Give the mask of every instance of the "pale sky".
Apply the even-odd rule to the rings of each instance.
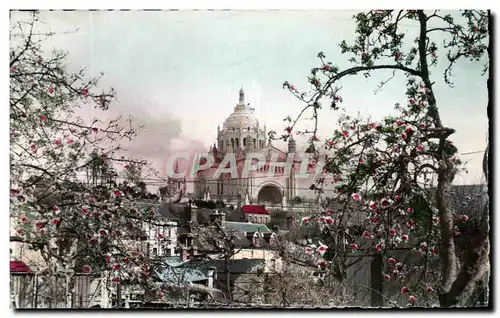
[[[238,100],[238,91],[243,85],[247,101],[256,109],[255,113],[261,123],[281,134],[286,126],[282,119],[289,115],[297,115],[303,104],[282,88],[282,82],[288,81],[300,89],[308,89],[307,77],[312,67],[319,65],[318,52],[325,52],[327,59],[342,68],[349,68],[348,56],[342,56],[338,44],[345,39],[349,44],[354,38],[354,22],[350,20],[355,11],[238,11],[86,12],[44,12],[42,16],[47,28],[55,32],[78,31],[53,37],[47,44],[48,50],[54,47],[69,51],[68,67],[73,70],[85,67],[93,74],[106,73],[100,85],[103,89],[112,85],[117,91],[117,99],[113,106],[113,114],[131,114],[148,128],[133,146],[136,154],[148,157],[159,157],[177,147],[206,148],[216,140],[217,128],[233,110]],[[461,62],[455,66],[454,76],[455,88],[449,88],[442,79],[442,73],[447,64],[444,59],[433,71],[434,88],[444,124],[458,131],[451,137],[461,154],[485,149],[488,130],[486,76],[480,76],[486,58],[480,63]],[[392,72],[377,72],[367,80],[360,76],[347,78],[342,81],[342,96],[349,113],[369,114],[376,119],[394,113],[393,104],[405,102],[405,76],[397,76],[378,94],[373,94],[377,84],[390,76]],[[469,174],[457,177],[456,183],[476,183],[482,176],[481,167],[482,153],[461,157],[468,162]],[[339,114],[324,109],[321,114],[319,138],[327,138],[335,128],[335,121]],[[412,43],[418,32],[414,22],[405,22],[407,43]],[[23,19],[28,14],[20,12],[12,12],[12,20]],[[436,37],[435,41],[440,45],[444,38]]]

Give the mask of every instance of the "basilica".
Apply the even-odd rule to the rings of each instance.
[[[239,93],[239,101],[235,106],[233,111],[225,120],[222,126],[217,128],[217,141],[209,150],[215,159],[211,168],[198,173],[195,183],[195,196],[201,199],[208,200],[238,201],[246,204],[269,203],[286,205],[287,201],[297,197],[296,177],[293,172],[286,175],[283,167],[270,167],[269,161],[286,163],[289,152],[295,154],[296,150],[296,144],[294,138],[289,138],[287,151],[276,148],[267,137],[266,125],[261,126],[254,114],[254,110],[249,104],[245,104],[245,95],[242,87]],[[217,178],[212,177],[227,153],[235,154],[238,177],[234,178],[229,174],[222,174]],[[262,153],[266,160],[254,171],[250,171],[248,176],[242,177],[243,164],[250,153]],[[294,161],[292,172],[301,161]]]

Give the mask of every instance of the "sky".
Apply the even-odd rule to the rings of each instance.
[[[297,115],[304,105],[281,86],[286,80],[300,89],[310,89],[307,79],[312,67],[319,65],[318,52],[323,51],[328,60],[342,68],[349,68],[348,56],[341,55],[339,45],[342,40],[353,42],[355,23],[351,19],[355,11],[189,11],[131,12],[45,11],[41,14],[44,28],[59,33],[44,44],[48,52],[53,48],[69,51],[68,68],[75,71],[85,66],[91,76],[106,73],[100,84],[103,88],[114,87],[118,94],[110,114],[131,115],[139,123],[147,127],[130,147],[131,154],[152,159],[158,165],[175,149],[205,150],[216,141],[217,128],[233,110],[238,100],[238,91],[243,86],[247,101],[252,105],[261,124],[280,133],[286,126],[282,118]],[[450,88],[444,83],[442,75],[447,63],[442,58],[431,74],[443,123],[457,131],[451,138],[461,154],[485,149],[488,132],[486,76],[480,76],[486,58],[479,63],[460,62],[454,67],[454,87]],[[359,76],[347,77],[341,82],[344,105],[350,114],[371,115],[375,120],[394,113],[394,103],[405,103],[405,76],[398,75],[378,93],[373,93],[379,83],[391,76],[392,72],[381,71],[373,74],[369,79]],[[468,163],[469,173],[458,176],[455,183],[478,183],[482,176],[481,165],[482,153],[462,156]],[[319,138],[328,138],[334,129],[339,114],[325,109],[320,113]],[[410,44],[417,35],[416,22],[405,22],[406,40]],[[12,12],[12,21],[28,18],[26,13]],[[82,115],[92,117],[91,109],[82,109]],[[434,40],[439,45],[444,40],[437,32]],[[298,128],[310,126],[311,122],[303,121]],[[304,144],[304,139],[298,138],[298,145]],[[284,144],[275,143],[284,149]]]

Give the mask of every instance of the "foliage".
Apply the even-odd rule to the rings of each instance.
[[[457,275],[458,262],[455,250],[454,236],[459,235],[458,225],[465,226],[468,219],[450,206],[450,188],[455,176],[463,167],[450,137],[456,130],[443,125],[430,76],[430,68],[439,63],[438,55],[441,50],[448,50],[446,57],[448,65],[444,74],[444,81],[451,85],[450,76],[453,65],[462,58],[478,63],[486,53],[489,21],[487,11],[463,10],[460,19],[455,19],[450,15],[442,15],[437,9],[432,13],[421,10],[377,10],[355,15],[357,37],[352,45],[344,41],[340,45],[342,53],[351,55],[352,67],[343,70],[327,61],[323,52],[318,54],[321,65],[313,68],[309,77],[311,93],[302,92],[286,81],[283,86],[307,105],[294,121],[287,117],[290,124],[282,138],[288,138],[300,117],[310,111],[315,122],[314,130],[296,133],[311,133],[309,151],[319,157],[324,151],[328,154],[323,176],[313,188],[321,190],[325,183],[332,180],[336,188],[335,205],[326,205],[324,210],[302,220],[304,226],[318,245],[309,244],[306,248],[307,253],[317,252],[324,258],[319,260],[325,270],[343,279],[349,263],[347,255],[382,255],[387,272],[384,279],[397,281],[408,306],[427,306],[437,302],[446,307],[455,304],[465,285],[473,284],[483,271],[484,254],[486,237],[476,242],[479,252],[476,263],[466,264]],[[334,133],[323,142],[318,137],[317,122],[320,110],[325,102],[334,110],[339,111],[343,101],[338,83],[343,77],[361,73],[368,78],[372,71],[382,69],[402,72],[407,76],[406,101],[395,105],[395,114],[378,121],[359,116],[353,117],[341,112]],[[419,35],[408,50],[403,23],[413,19],[419,24]],[[407,261],[395,254],[404,249],[420,261]],[[433,38],[435,34],[445,35],[447,39],[440,48]],[[429,21],[438,21],[443,26],[432,28]],[[431,271],[438,263],[442,271]]]
[[[24,243],[39,253],[46,263],[45,274],[66,276],[67,295],[71,289],[71,278],[76,273],[107,273],[112,284],[138,284],[155,291],[155,283],[150,276],[151,264],[148,251],[140,241],[145,235],[144,223],[162,227],[154,211],[147,205],[141,204],[140,200],[148,197],[144,184],[139,182],[138,173],[130,174],[129,182],[117,183],[115,168],[121,166],[130,172],[132,168],[138,171],[148,167],[147,162],[117,156],[120,140],[133,138],[138,132],[129,119],[125,123],[120,117],[106,122],[93,118],[88,122],[75,114],[75,109],[81,107],[108,110],[115,95],[114,89],[103,91],[98,88],[99,78],[87,78],[84,69],[74,74],[65,68],[67,53],[55,49],[49,56],[42,51],[42,43],[53,34],[36,34],[38,18],[34,13],[30,21],[15,23],[11,30],[10,65],[10,113],[11,223],[17,235],[10,240]]]

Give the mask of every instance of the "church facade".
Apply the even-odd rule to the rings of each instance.
[[[233,112],[226,118],[222,126],[217,128],[217,141],[210,147],[209,152],[215,159],[211,168],[198,172],[195,183],[195,196],[205,200],[238,201],[245,204],[254,203],[261,203],[284,204],[297,196],[296,177],[294,173],[300,164],[300,161],[294,159],[290,173],[285,173],[285,167],[274,167],[268,163],[273,162],[287,163],[288,154],[296,154],[296,144],[293,138],[288,139],[288,150],[282,150],[273,146],[271,141],[267,139],[267,133],[266,124],[262,127],[254,114],[254,110],[249,104],[245,104],[245,97],[243,87],[239,93],[239,101],[234,108]],[[222,174],[217,178],[213,177],[224,157],[229,152],[235,154],[238,177],[234,178],[229,174]],[[242,174],[244,163],[250,153],[259,153],[264,156],[265,162],[260,161],[257,170],[252,171],[244,178]]]

